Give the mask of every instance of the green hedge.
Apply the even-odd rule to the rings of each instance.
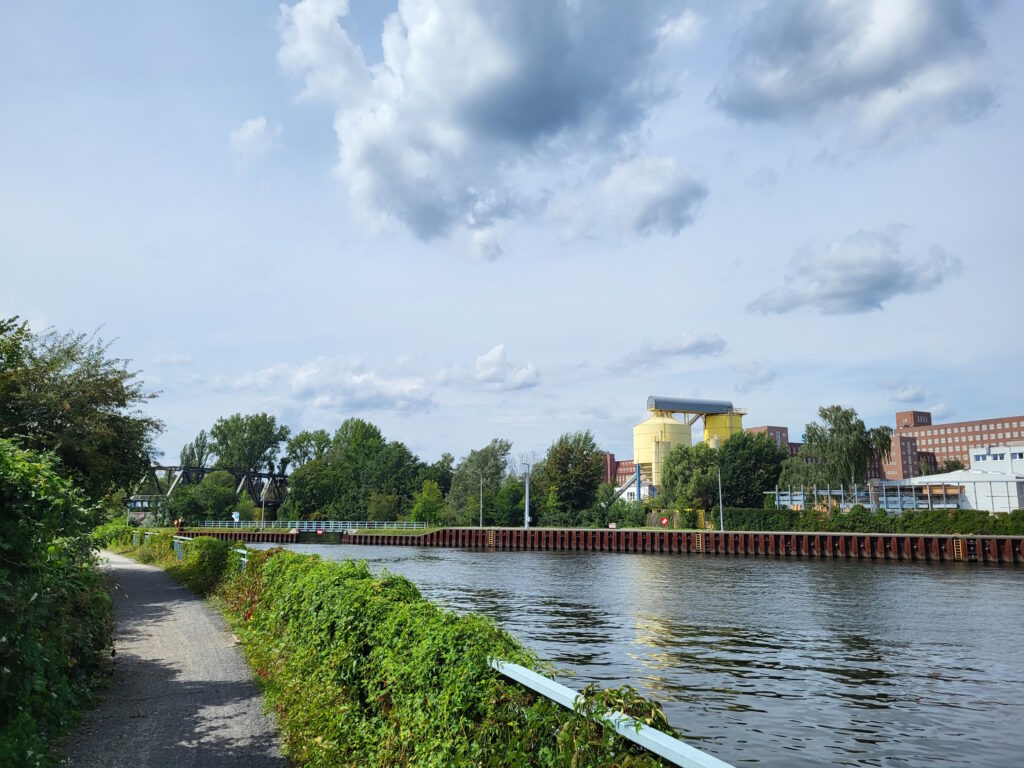
[[[457,616],[426,601],[408,579],[388,574],[373,578],[364,563],[323,561],[316,557],[273,550],[250,554],[249,568],[230,577],[219,594],[282,726],[287,756],[302,766],[641,766],[661,764],[583,714],[569,712],[503,678],[489,667],[488,658],[494,656],[537,669],[538,659],[487,618],[477,615]],[[644,721],[671,732],[660,708],[627,689],[590,691],[584,710],[624,709]]]
[[[1017,510],[1008,514],[992,515],[985,511],[964,509],[958,510],[908,510],[899,515],[890,515],[883,511],[873,512],[860,505],[856,505],[846,513],[835,510],[830,514],[817,511],[779,509],[724,508],[724,523],[726,530],[891,533],[1006,535],[1024,535],[1024,510]]]
[[[85,507],[70,482],[58,475],[49,459],[0,438],[0,508],[3,512],[3,524],[0,528],[0,764],[6,768],[53,764],[52,744],[73,722],[78,711],[89,703],[92,685],[102,668],[104,653],[110,642],[110,602],[102,576],[96,567],[88,533],[93,521],[93,512]]]

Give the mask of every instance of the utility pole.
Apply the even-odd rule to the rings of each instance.
[[[479,523],[479,527],[483,528],[482,527],[483,503],[483,476],[482,472],[478,472],[480,479],[480,492]]]
[[[524,522],[524,529],[529,529],[529,516],[530,480],[530,475],[531,465],[526,462],[526,480],[525,499]]]
[[[720,530],[724,533],[724,513],[722,495],[721,479],[720,466],[715,465],[718,473],[718,488],[720,512]]]

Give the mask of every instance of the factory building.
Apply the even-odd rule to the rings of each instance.
[[[1024,415],[935,424],[929,411],[897,411],[891,459],[884,466],[886,479],[902,479],[920,475],[920,460],[924,460],[934,468],[949,460],[960,460],[966,468],[988,470],[988,466],[977,466],[974,456],[978,449],[993,445],[1005,445],[1024,444]]]

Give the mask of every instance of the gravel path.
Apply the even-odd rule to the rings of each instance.
[[[273,719],[262,713],[263,699],[253,682],[251,672],[222,618],[204,602],[161,570],[109,552],[103,552],[111,578],[111,591],[116,625],[114,670],[111,688],[102,692],[99,704],[67,738],[64,764],[84,768],[144,768],[148,766],[195,768],[238,765],[250,768],[285,767]]]

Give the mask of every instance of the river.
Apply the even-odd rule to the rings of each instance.
[[[365,559],[376,573],[384,568],[409,577],[430,600],[459,612],[483,612],[564,671],[559,680],[577,689],[592,681],[607,686],[630,684],[662,703],[670,722],[693,744],[737,765],[782,766],[825,765],[874,766],[1024,766],[1024,568],[957,564],[921,564],[749,559],[728,557],[564,552],[497,552],[398,547],[296,545],[288,548],[333,559]]]

